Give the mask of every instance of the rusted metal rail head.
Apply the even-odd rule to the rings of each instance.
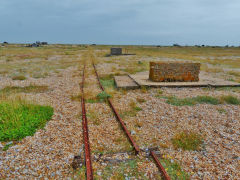
[[[162,174],[163,178],[166,180],[171,180],[171,179],[162,165],[158,159],[158,158],[154,151],[150,151],[150,154],[152,157],[159,170]]]
[[[86,114],[85,102],[84,95],[84,89],[85,73],[85,68],[86,66],[84,65],[82,77],[81,91],[82,93],[81,101],[82,111],[82,121],[83,135],[84,147],[85,157],[86,175],[86,179],[89,180],[93,180],[93,172],[92,168],[91,155],[89,139],[88,130],[88,126]]]
[[[123,130],[127,136],[127,137],[134,148],[136,154],[138,154],[140,151],[139,147],[137,145],[134,141],[130,134],[130,133],[125,125],[117,111],[113,105],[112,101],[108,98],[107,100],[111,108],[115,115],[115,116],[119,122]],[[97,79],[100,87],[103,92],[104,90],[104,88],[101,83],[94,63],[92,63],[94,68]]]

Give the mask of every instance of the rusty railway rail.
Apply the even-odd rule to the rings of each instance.
[[[134,148],[136,154],[137,154],[141,151],[140,150],[138,146],[134,141],[130,134],[130,133],[124,123],[117,111],[113,105],[112,101],[108,98],[107,99],[107,100],[111,108],[115,115],[115,116],[119,122],[122,128],[127,136],[127,137]],[[92,63],[92,64],[94,68],[97,79],[100,87],[102,91],[104,91],[104,87],[102,85],[100,81],[99,75],[98,75],[96,67],[94,63]]]
[[[84,147],[85,157],[86,175],[86,179],[89,180],[93,180],[93,174],[91,158],[90,144],[89,139],[88,130],[88,126],[86,114],[85,101],[84,95],[84,91],[85,73],[85,69],[86,65],[84,63],[84,66],[82,76],[81,90],[82,94],[81,98],[82,114],[82,121],[83,135]]]
[[[130,133],[127,128],[125,124],[119,115],[117,111],[114,107],[112,102],[108,97],[107,100],[109,104],[117,119],[121,125],[121,126],[123,130],[127,136],[127,137],[134,148],[136,154],[139,154],[140,150],[138,146],[134,141],[130,134]],[[171,180],[171,179],[162,165],[158,159],[157,156],[153,150],[152,151],[151,149],[150,154],[157,166],[162,175],[165,180]],[[104,91],[104,87],[102,85],[100,81],[99,75],[98,75],[96,67],[93,61],[92,64],[94,68],[95,73],[100,87],[102,91]]]
[[[150,154],[154,160],[154,161],[156,164],[161,173],[165,180],[171,180],[171,179],[162,165],[158,159],[157,156],[154,151],[150,151]]]

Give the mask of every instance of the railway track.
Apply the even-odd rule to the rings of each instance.
[[[85,71],[86,66],[84,63],[84,66],[82,76],[82,82],[81,87],[82,95],[81,99],[82,111],[82,116],[83,136],[84,148],[85,156],[86,176],[86,180],[92,180],[93,178],[93,174],[91,158],[90,143],[89,141],[88,128],[86,113],[85,104],[84,91]],[[139,154],[141,151],[140,149],[132,137],[126,126],[113,104],[110,98],[107,98],[108,103],[114,114],[116,118],[120,124],[129,141],[133,147],[135,152],[135,154]],[[159,170],[161,173],[162,177],[166,180],[170,180],[170,178],[163,166],[161,164],[154,150],[150,150],[150,154]],[[101,83],[100,80],[97,70],[96,66],[95,66],[94,62],[92,62],[92,66],[93,66],[98,83],[101,90],[104,91],[104,88]]]
[[[82,114],[82,119],[83,137],[84,147],[85,157],[86,175],[86,179],[89,180],[93,180],[93,174],[91,158],[90,143],[89,141],[88,126],[86,112],[85,104],[84,91],[85,74],[85,70],[86,66],[84,63],[84,66],[82,76],[81,92],[82,94],[81,98]]]

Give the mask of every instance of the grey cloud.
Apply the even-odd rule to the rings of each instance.
[[[204,44],[221,45],[230,44],[239,45],[240,29],[240,0],[147,0],[120,0],[122,1],[106,0],[99,1],[95,0],[50,0],[0,0],[0,41],[21,42],[29,42],[37,40],[42,40],[54,43],[95,43],[118,44],[170,44],[174,43],[189,44]]]

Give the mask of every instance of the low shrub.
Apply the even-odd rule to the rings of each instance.
[[[184,150],[199,150],[201,145],[203,142],[203,137],[197,133],[190,131],[186,131],[179,133],[174,136],[171,140],[174,147],[176,148],[180,148]]]

